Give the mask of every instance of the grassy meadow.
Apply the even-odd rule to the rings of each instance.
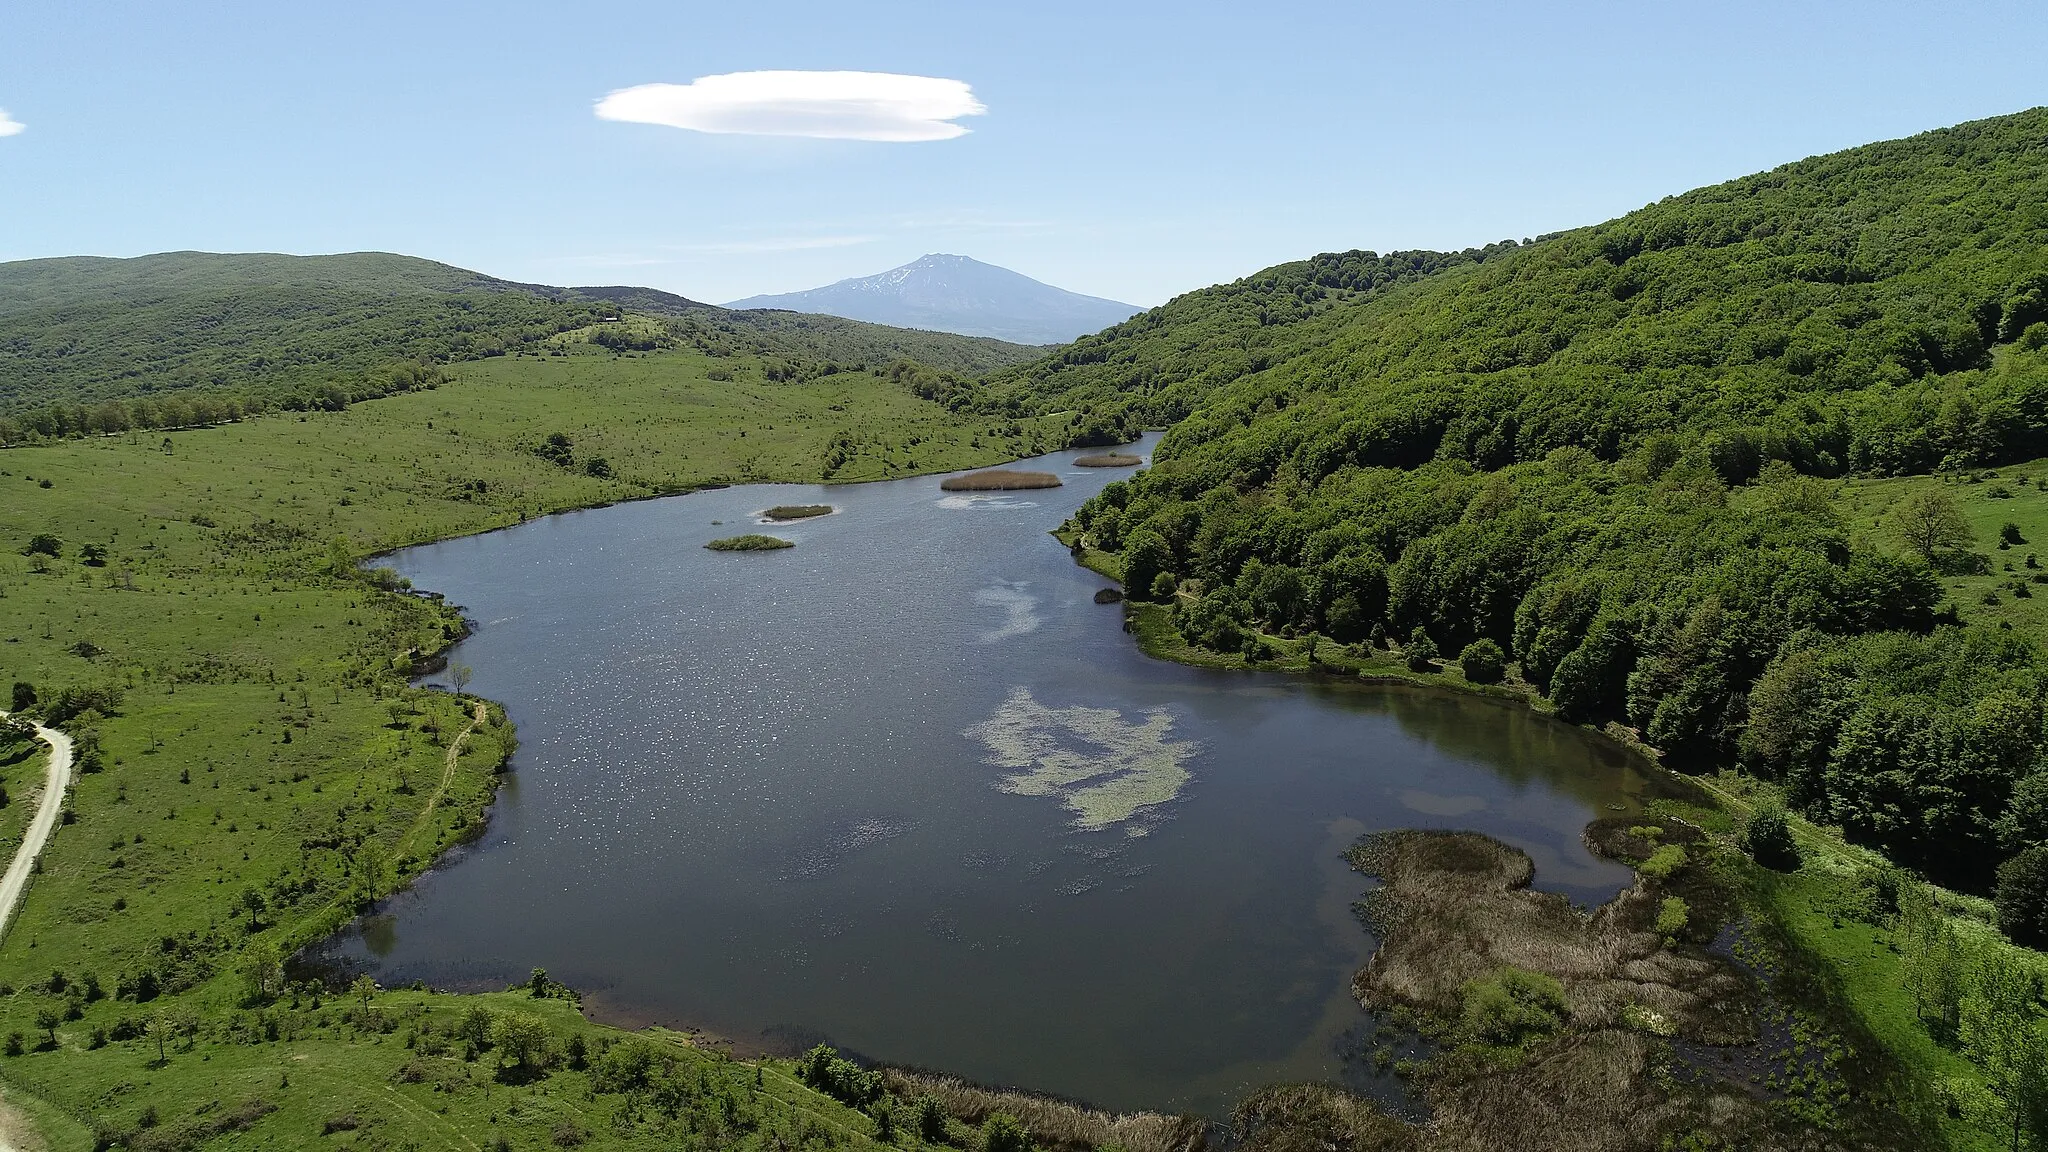
[[[1904,553],[1888,520],[1893,506],[1908,494],[1932,488],[1944,491],[1954,500],[1975,533],[1977,551],[1989,560],[1987,572],[1943,576],[1943,583],[1963,618],[1996,624],[2006,623],[2037,636],[2048,636],[2048,487],[2048,459],[2023,465],[1975,472],[1962,476],[1921,476],[1845,482],[1837,504],[1851,528]],[[2001,530],[2008,522],[2018,527],[2023,542],[2003,545]]]
[[[369,1013],[411,1035],[472,1006],[472,998],[388,993],[352,1009],[281,991],[280,959],[427,867],[442,850],[479,829],[514,736],[501,712],[407,685],[406,673],[461,633],[455,608],[398,589],[357,563],[396,546],[504,526],[541,514],[723,482],[861,480],[991,463],[1031,449],[1031,425],[973,423],[868,373],[772,382],[753,359],[671,351],[631,357],[575,347],[463,365],[444,386],[323,412],[273,415],[209,428],[64,441],[0,452],[0,686],[26,681],[44,701],[81,702],[81,774],[17,921],[0,944],[0,1039],[18,1033],[25,1053],[0,1057],[3,1094],[59,1147],[89,1146],[94,1125],[135,1147],[302,1146],[344,1114],[359,1122],[328,1134],[364,1147],[555,1147],[555,1129],[635,1147],[634,1125],[592,1115],[572,1083],[543,1076],[515,1091],[461,1059],[417,1082],[391,1077],[415,1055]],[[0,841],[18,836],[41,760],[33,754],[0,767],[11,800],[0,812]],[[565,1046],[581,1018],[548,1000],[550,1045]]]

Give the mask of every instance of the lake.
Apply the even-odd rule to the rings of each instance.
[[[1093,602],[1106,581],[1076,565],[1048,531],[1123,470],[1077,468],[1065,452],[1020,465],[1059,472],[1064,488],[949,495],[934,476],[857,486],[754,485],[596,509],[408,550],[390,561],[419,587],[443,592],[477,623],[451,657],[474,668],[470,691],[505,703],[522,739],[487,832],[337,945],[384,980],[465,988],[513,983],[537,966],[584,992],[594,1013],[626,1022],[698,1027],[773,1050],[827,1041],[862,1056],[1078,1098],[1104,1107],[1222,1114],[1246,1090],[1279,1080],[1332,1079],[1388,1096],[1362,1055],[1378,1042],[1347,986],[1373,945],[1351,908],[1371,885],[1339,856],[1363,832],[1398,827],[1478,828],[1530,851],[1540,887],[1596,904],[1628,882],[1628,870],[1589,855],[1579,833],[1592,817],[1637,810],[1650,785],[1617,747],[1516,705],[1444,692],[1189,668],[1146,658],[1121,629],[1121,606]],[[759,530],[797,542],[780,552],[714,553],[706,541]],[[770,527],[754,523],[761,508],[834,504],[834,515]]]

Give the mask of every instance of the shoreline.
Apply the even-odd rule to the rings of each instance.
[[[1255,665],[1239,655],[1211,652],[1166,639],[1167,634],[1179,637],[1164,617],[1170,610],[1166,605],[1132,600],[1126,590],[1122,601],[1124,628],[1141,652],[1151,658],[1188,667],[1259,674],[1276,674],[1326,683],[1401,686],[1517,702],[1532,713],[1605,739],[1650,769],[1676,780],[1690,781],[1694,778],[1663,763],[1663,753],[1612,721],[1604,726],[1577,724],[1558,718],[1548,699],[1526,683],[1477,684],[1449,671],[1455,659],[1439,660],[1443,673],[1416,673],[1390,652],[1343,664],[1309,660],[1292,651]],[[1064,525],[1047,533],[1067,547],[1075,564],[1123,586],[1113,554],[1085,546],[1074,548],[1080,535]],[[1264,639],[1292,647],[1300,642],[1261,634]],[[1352,647],[1329,642],[1332,649]]]

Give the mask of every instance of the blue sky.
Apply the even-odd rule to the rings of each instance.
[[[1144,304],[1321,250],[1461,247],[1596,222],[1667,195],[1808,155],[2048,103],[2048,3],[1328,3],[831,3],[809,0],[587,5],[408,3],[78,3],[17,4],[0,22],[1,132],[0,197],[0,259],[169,250],[402,251],[519,279],[561,284],[643,283],[711,301],[805,288],[941,251],[969,254],[1072,289]],[[764,70],[892,73],[960,83],[910,92],[946,139],[887,142],[707,131],[598,117],[596,103],[617,90]],[[636,107],[715,126],[758,127],[775,116],[673,111],[676,93],[653,90]]]

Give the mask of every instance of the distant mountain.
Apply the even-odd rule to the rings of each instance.
[[[827,314],[879,324],[995,338],[1022,344],[1065,343],[1120,322],[1144,310],[1136,306],[1066,291],[999,267],[958,255],[932,254],[890,271],[802,292],[752,297],[726,305],[733,309],[776,309]]]
[[[0,414],[55,404],[79,405],[194,388],[263,394],[275,401],[332,384],[357,397],[383,394],[395,368],[496,356],[627,311],[692,322],[719,344],[762,355],[846,364],[886,364],[899,358],[970,375],[1036,358],[1038,350],[1019,344],[876,326],[829,316],[731,312],[656,289],[620,286],[569,288],[515,282],[432,261],[378,251],[318,256],[186,251],[131,258],[65,257],[0,263]]]

